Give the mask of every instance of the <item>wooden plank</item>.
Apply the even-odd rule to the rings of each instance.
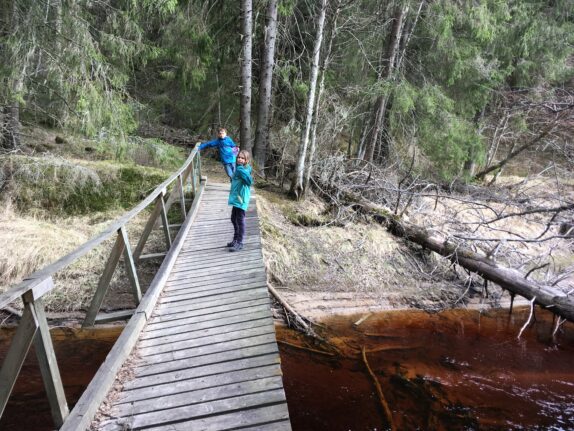
[[[141,357],[162,355],[168,352],[173,360],[180,358],[183,353],[177,353],[183,350],[187,351],[197,347],[202,348],[215,345],[232,346],[234,341],[249,338],[255,339],[255,338],[263,335],[274,334],[273,322],[269,320],[263,321],[258,321],[243,328],[240,327],[231,329],[225,333],[221,333],[219,330],[215,331],[211,331],[210,336],[197,336],[191,335],[191,338],[182,337],[182,339],[178,341],[177,345],[167,344],[155,344],[148,346],[138,347],[138,353]],[[195,355],[190,353],[190,356]]]
[[[155,309],[158,311],[158,315],[163,314],[170,309],[173,312],[186,311],[190,311],[198,309],[205,309],[226,304],[230,304],[244,301],[254,299],[264,298],[268,296],[267,287],[265,286],[261,286],[259,287],[250,289],[241,293],[241,295],[236,294],[235,292],[225,293],[215,296],[210,296],[202,298],[184,298],[175,302],[163,302]]]
[[[121,310],[113,312],[107,313],[98,313],[95,320],[95,324],[99,324],[112,322],[131,318],[135,312],[135,308],[130,310]]]
[[[180,351],[157,355],[141,358],[138,364],[138,379],[148,376],[156,375],[164,375],[168,376],[174,373],[178,374],[185,370],[204,365],[220,365],[224,362],[252,358],[253,354],[250,352],[261,349],[268,353],[277,353],[277,344],[275,341],[274,334],[263,334],[255,337],[233,340],[227,343],[220,343],[204,346],[200,346]]]
[[[221,413],[243,409],[249,409],[254,407],[274,405],[285,402],[285,395],[283,390],[272,389],[264,392],[244,395],[217,400],[212,401],[208,404],[199,404],[191,405],[130,416],[123,421],[121,420],[106,423],[105,421],[101,424],[100,429],[106,431],[132,429],[154,426],[162,424],[171,424],[175,422],[214,415]],[[186,428],[189,430],[198,428]],[[235,424],[228,423],[230,426]]]
[[[233,308],[229,310],[211,314],[204,316],[195,316],[164,322],[148,322],[145,334],[142,335],[146,337],[147,335],[154,336],[155,331],[160,331],[174,328],[178,328],[182,325],[188,325],[186,326],[196,325],[201,328],[204,325],[217,324],[222,319],[237,316],[241,316],[245,313],[253,312],[254,313],[264,310],[268,311],[269,302],[263,302],[259,305],[253,306],[248,306],[247,309],[237,309]]]
[[[267,406],[240,411],[236,411],[226,414],[169,424],[169,431],[183,431],[198,430],[221,431],[235,429],[243,429],[249,426],[257,430],[262,430],[268,425],[274,425],[278,422],[282,424],[289,419],[287,407],[285,403],[281,403],[276,405]],[[146,428],[146,430],[153,431],[166,430],[165,424],[158,427]],[[291,430],[282,425],[280,429]],[[267,429],[276,429],[272,426]]]
[[[264,307],[259,307],[258,311],[237,314],[207,321],[181,325],[176,327],[154,330],[150,330],[149,326],[142,334],[140,338],[140,343],[144,343],[146,341],[169,336],[175,334],[179,334],[181,331],[181,326],[185,327],[185,332],[190,332],[199,331],[212,328],[223,327],[230,324],[266,318],[270,318],[270,314],[268,309]]]
[[[182,215],[182,220],[185,220],[186,216],[186,210],[185,199],[182,174],[178,177],[177,182],[178,192],[180,200],[180,208]]]
[[[241,431],[292,431],[291,425],[289,419],[285,419],[279,421],[263,424],[258,424],[252,427],[247,427],[241,428]],[[287,406],[284,407],[287,408]]]
[[[192,288],[196,289],[205,286],[215,286],[231,282],[232,283],[237,284],[237,277],[233,274],[222,274],[212,277],[207,277],[196,279],[187,279],[169,280],[167,284],[168,290],[175,290],[183,288]],[[242,279],[246,282],[250,282],[254,279],[261,279],[266,280],[266,275],[264,267],[246,274],[247,273],[242,273]]]
[[[171,394],[175,394],[214,387],[214,385],[221,385],[230,384],[282,375],[279,364],[272,364],[236,371],[237,370],[218,374],[215,380],[213,374],[192,379],[180,380],[167,384],[150,386],[138,389],[124,391],[119,394],[117,404],[129,403],[166,397]]]
[[[222,240],[221,242],[204,244],[203,243],[202,247],[194,246],[188,248],[183,252],[200,252],[204,250],[223,249],[225,248],[226,240]],[[251,238],[249,237],[243,241],[244,246],[243,250],[257,249],[261,249],[261,246],[259,238]]]
[[[203,258],[207,259],[216,257],[224,255],[229,256],[238,256],[229,254],[227,247],[221,246],[211,250],[206,250],[202,253],[198,251],[192,252],[187,251],[187,252],[181,254],[179,258],[183,261],[189,261],[194,259]],[[256,253],[262,253],[261,247],[257,248],[244,248],[240,254],[249,253],[251,252]]]
[[[280,363],[279,355],[275,353],[251,358],[206,365],[185,369],[177,373],[169,374],[157,374],[141,377],[135,380],[129,381],[124,384],[124,390],[129,390],[163,384],[170,384],[187,379],[194,379],[207,376],[219,375],[226,373],[249,369],[255,369],[261,367]]]
[[[157,197],[155,201],[155,205],[146,224],[134,251],[133,255],[136,262],[138,262],[141,258],[141,254],[143,250],[151,232],[153,230],[157,220],[159,220],[162,209],[161,201],[163,197],[164,192],[162,191]]]
[[[23,314],[3,362],[0,371],[0,417],[3,413],[17,378],[30,347],[35,337],[38,325],[34,312],[30,303],[25,303]]]
[[[264,305],[269,306],[270,302],[268,297],[258,299],[224,305],[207,309],[203,309],[191,311],[186,311],[177,313],[161,315],[153,315],[152,320],[157,323],[172,322],[183,319],[192,318],[190,317],[198,318],[202,316],[205,318],[210,319],[222,311],[239,310],[249,308],[260,305]]]
[[[207,277],[208,276],[211,278],[218,275],[234,273],[236,278],[238,271],[249,273],[251,271],[264,269],[263,263],[259,261],[245,265],[241,264],[232,264],[221,266],[215,268],[201,269],[191,269],[174,272],[170,278],[171,280],[184,279]]]
[[[184,293],[199,292],[207,290],[237,286],[237,280],[229,277],[224,277],[220,279],[212,279],[207,281],[195,280],[192,282],[185,280],[180,280],[176,282],[171,282],[166,285],[165,297]],[[247,285],[255,283],[259,283],[266,284],[267,279],[264,270],[261,270],[257,273],[252,273],[250,277],[242,279],[243,285]]]
[[[119,230],[114,245],[106,263],[104,270],[99,280],[97,287],[82,325],[83,328],[93,326],[97,315],[100,309],[108,289],[109,285],[125,246],[124,239]]]
[[[136,305],[141,301],[141,290],[137,273],[130,247],[129,240],[125,227],[121,227],[120,231],[124,244],[124,263],[127,275],[129,279],[133,294]]]
[[[49,292],[55,288],[52,276],[50,276],[44,280],[39,284],[31,288],[30,292],[31,292],[30,302],[32,302],[39,299]]]
[[[138,260],[139,261],[149,260],[154,259],[163,258],[165,257],[167,253],[166,252],[163,252],[159,253],[154,253],[143,255],[140,256]],[[173,227],[173,224],[172,226],[169,227]]]
[[[267,289],[263,289],[248,295],[242,295],[240,299],[233,295],[220,300],[213,300],[196,304],[194,301],[186,301],[186,304],[171,305],[167,307],[160,304],[154,312],[154,316],[172,315],[184,312],[191,312],[198,311],[211,313],[213,309],[220,309],[225,306],[234,306],[235,304],[242,305],[244,302],[264,299],[268,299]]]
[[[249,250],[244,253],[233,254],[228,252],[225,255],[202,261],[196,261],[192,262],[186,261],[181,262],[174,266],[174,272],[196,270],[202,270],[235,264],[249,264],[255,262],[262,266],[262,260],[260,250]]]
[[[173,332],[160,337],[149,338],[145,340],[141,340],[138,344],[138,348],[152,348],[155,346],[165,346],[175,342],[191,340],[224,333],[258,327],[266,325],[273,326],[273,321],[270,315],[241,321],[232,322],[228,322],[224,325],[219,325],[199,330],[190,330],[186,327],[181,328],[181,332]]]
[[[203,299],[209,297],[215,297],[221,294],[230,293],[234,292],[239,294],[244,291],[262,287],[267,288],[267,283],[263,280],[258,282],[238,285],[231,284],[230,286],[201,290],[197,291],[194,289],[189,289],[172,292],[166,292],[162,298],[161,302],[162,304],[178,302],[179,301],[189,299]]]
[[[206,403],[224,398],[233,397],[245,394],[250,394],[283,388],[281,376],[275,376],[229,384],[223,384],[219,386],[167,395],[161,398],[160,404],[157,399],[150,400],[148,399],[128,404],[124,403],[119,405],[112,409],[111,414],[116,417],[127,417],[156,411],[197,404]]]
[[[170,249],[172,244],[171,235],[169,228],[169,223],[167,215],[167,210],[162,194],[158,197],[161,208],[160,211],[160,215],[162,222],[162,230],[163,228],[166,244],[166,250]]]
[[[197,213],[205,185],[203,182],[195,199],[184,225],[177,235],[173,245],[147,290],[135,313],[126,326],[102,365],[66,419],[60,431],[75,431],[87,429],[96,412],[112,385],[116,375],[124,361],[131,351],[153,308],[166,281],[177,256],[180,251],[186,236]]]
[[[35,313],[38,326],[38,331],[35,337],[35,349],[39,365],[50,407],[53,420],[56,427],[60,427],[63,423],[69,412],[63,385],[58,366],[49,329],[48,324],[44,310],[44,306],[41,297],[31,304]],[[26,301],[33,298],[29,297]]]
[[[193,286],[200,285],[213,284],[227,280],[233,280],[237,281],[237,277],[236,273],[226,273],[224,272],[202,277],[195,277],[193,273],[190,272],[189,274],[183,273],[178,274],[177,278],[170,278],[170,286],[175,285],[188,285]],[[248,270],[243,270],[241,273],[243,278],[255,278],[265,276],[266,272],[264,267],[255,268]]]

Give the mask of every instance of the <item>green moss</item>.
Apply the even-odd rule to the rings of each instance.
[[[52,157],[39,157],[11,156],[0,165],[1,190],[10,197],[22,213],[44,210],[53,215],[77,215],[120,208],[127,209],[133,207],[169,176],[170,172],[153,168],[109,162],[70,161]]]

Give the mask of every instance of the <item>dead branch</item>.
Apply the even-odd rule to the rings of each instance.
[[[530,323],[534,314],[534,306],[536,299],[534,296],[530,302],[530,311],[529,316],[527,320],[521,329],[517,337],[519,340],[523,332],[527,327]]]
[[[382,407],[387,421],[392,431],[396,431],[396,427],[394,425],[392,417],[392,413],[386,400],[380,384],[378,381],[377,377],[371,368],[368,362],[364,345],[361,350],[362,354],[362,359],[374,384]]]

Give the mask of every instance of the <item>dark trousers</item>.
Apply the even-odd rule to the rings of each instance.
[[[232,207],[231,218],[232,223],[234,228],[234,236],[233,240],[237,242],[242,244],[245,234],[245,210],[236,207]]]

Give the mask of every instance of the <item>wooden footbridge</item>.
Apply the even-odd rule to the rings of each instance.
[[[145,200],[99,236],[53,264],[35,273],[22,283],[0,296],[0,309],[20,297],[24,304],[24,312],[0,371],[0,413],[4,409],[30,346],[34,342],[55,426],[61,430],[74,431],[89,429],[108,430],[291,430],[281,374],[280,361],[267,291],[257,212],[253,201],[247,213],[247,237],[243,251],[231,254],[224,245],[231,239],[233,231],[229,218],[231,209],[227,206],[229,184],[209,184],[202,175],[199,154],[194,150],[182,168],[162,184]],[[56,360],[41,297],[55,288],[52,276],[115,234],[116,240],[85,318],[84,326],[132,316],[104,362],[73,409],[69,411]],[[134,310],[105,314],[99,312],[114,272],[122,256],[124,266],[138,307]],[[142,297],[137,274],[137,265],[144,260],[163,257],[163,261],[151,284]],[[132,253],[125,225],[149,205],[154,205],[150,217]],[[162,227],[167,252],[143,254],[145,244],[153,230]],[[178,207],[183,221],[178,226],[170,225],[168,211]],[[175,238],[171,238],[174,228],[180,228]]]

